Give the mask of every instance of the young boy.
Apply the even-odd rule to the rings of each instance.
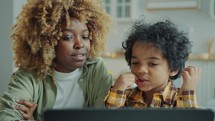
[[[106,104],[107,108],[132,107],[136,108],[157,107],[197,107],[197,104],[195,92],[200,73],[200,69],[196,67],[189,66],[186,68],[184,68],[192,47],[191,43],[188,39],[183,32],[178,31],[174,24],[167,20],[163,22],[158,22],[151,25],[144,22],[144,20],[138,20],[134,25],[127,39],[123,43],[123,47],[125,50],[125,58],[129,66],[130,66],[131,72],[125,73],[120,75],[110,90],[109,94],[107,95]],[[176,88],[173,84],[173,80],[178,79],[181,75],[183,79],[183,83],[180,89]],[[136,83],[137,87],[133,89],[127,89]]]
[[[13,41],[13,47],[15,54],[15,61],[16,65],[19,69],[12,74],[9,84],[8,89],[0,100],[0,121],[23,120],[42,120],[43,112],[48,109],[64,109],[73,108],[96,107],[104,108],[104,99],[108,92],[112,84],[112,77],[108,72],[104,64],[104,61],[99,56],[106,44],[106,41],[111,21],[109,16],[96,0],[28,0],[24,6],[13,28],[13,32],[11,37]]]

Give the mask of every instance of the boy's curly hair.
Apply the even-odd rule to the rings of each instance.
[[[181,76],[180,75],[182,70],[185,66],[185,62],[187,61],[188,57],[191,52],[192,45],[191,43],[186,36],[187,35],[183,31],[179,31],[175,25],[171,22],[167,20],[163,22],[158,22],[152,25],[145,23],[143,19],[139,19],[141,20],[136,21],[131,30],[130,33],[125,41],[123,41],[122,46],[125,50],[125,58],[129,66],[131,66],[132,47],[136,41],[146,42],[149,43],[153,43],[155,47],[162,51],[162,52],[164,56],[167,60],[171,71],[177,71],[178,69],[178,73],[174,76],[169,78],[175,80],[176,79]]]
[[[99,0],[28,0],[28,2],[23,6],[22,10],[17,19],[16,24],[12,28],[13,31],[11,35],[11,39],[13,40],[13,47],[15,55],[14,59],[17,67],[26,70],[36,70],[37,74],[39,78],[44,78],[49,74],[53,74],[54,65],[53,60],[55,57],[55,47],[60,39],[62,35],[61,28],[62,21],[66,19],[67,25],[70,21],[70,17],[74,17],[86,23],[90,33],[91,51],[89,58],[94,58],[99,56],[101,52],[105,49],[106,41],[110,26],[111,22],[110,17],[101,6],[102,5]]]

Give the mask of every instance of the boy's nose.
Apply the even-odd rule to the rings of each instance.
[[[139,68],[137,73],[139,74],[137,75],[143,75],[148,73],[148,70],[146,66],[140,66],[140,68]]]

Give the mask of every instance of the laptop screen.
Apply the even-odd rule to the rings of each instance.
[[[213,121],[214,119],[214,114],[211,110],[207,109],[181,109],[177,108],[171,109],[164,108],[154,109],[156,108],[150,109],[151,108],[147,109],[77,109],[57,110],[49,110],[45,111],[44,116],[44,121]]]

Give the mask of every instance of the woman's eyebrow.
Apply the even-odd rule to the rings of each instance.
[[[61,30],[63,31],[74,31],[74,29],[70,29],[67,28],[63,29]],[[87,28],[82,30],[83,31],[86,32],[84,31],[89,31]]]

